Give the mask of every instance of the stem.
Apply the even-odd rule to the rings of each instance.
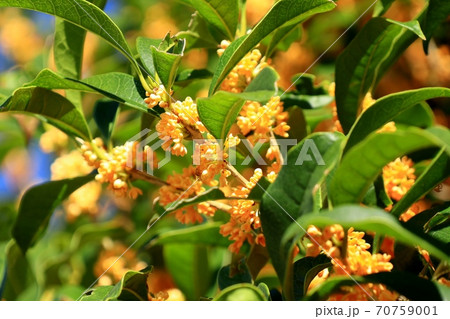
[[[372,249],[372,254],[375,254],[379,252],[380,244],[382,240],[382,236],[380,236],[377,232],[374,237]]]
[[[347,266],[347,259],[348,241],[348,229],[344,229],[344,236],[342,244],[342,260],[345,266],[346,264]]]
[[[222,210],[226,212],[229,212],[231,209],[233,207],[227,204],[216,201],[207,201],[208,204],[218,209]]]
[[[246,0],[243,0],[242,3],[241,12],[240,27],[239,34],[237,35],[241,36],[245,35],[247,31],[247,27],[246,12]]]
[[[284,165],[284,161],[283,154],[281,154],[281,151],[279,145],[276,141],[276,139],[275,137],[272,129],[270,129],[270,145],[272,146],[276,146],[280,155],[280,165]]]
[[[143,172],[139,171],[135,169],[132,169],[129,173],[130,177],[135,179],[142,180],[146,181],[152,184],[162,186],[167,186],[170,185],[166,182],[152,175],[147,174]]]

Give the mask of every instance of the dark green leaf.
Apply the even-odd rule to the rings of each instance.
[[[273,264],[282,283],[291,285],[293,279],[288,276],[293,274],[289,268],[293,265],[287,260],[291,257],[285,247],[281,247],[281,238],[286,230],[299,216],[312,212],[314,208],[314,195],[320,189],[320,185],[336,163],[339,157],[342,139],[341,134],[324,133],[312,134],[288,152],[287,160],[274,183],[268,187],[261,204],[261,221],[266,239],[267,248]],[[284,291],[288,299],[293,299],[293,291]]]
[[[220,269],[218,275],[218,283],[219,289],[223,290],[228,287],[236,284],[247,283],[252,283],[252,277],[245,263],[241,259],[238,263],[225,266]]]
[[[437,213],[424,225],[424,230],[427,232],[436,227],[447,222],[450,218],[450,207],[449,207]]]
[[[446,0],[429,0],[428,7],[425,14],[425,17],[422,24],[423,31],[426,37],[423,43],[424,51],[428,54],[428,46],[431,39],[434,33],[439,26],[444,22],[445,22],[450,14],[450,2]]]
[[[335,4],[331,1],[327,0],[311,0],[307,1],[289,0],[277,1],[272,8],[260,21],[247,36],[242,37],[237,40],[233,41],[231,45],[226,49],[220,59],[211,83],[209,91],[209,95],[213,95],[227,75],[242,58],[264,38],[278,28],[287,25],[297,24],[305,20],[315,14],[328,11],[334,8]]]
[[[404,111],[416,105],[422,101],[433,98],[442,97],[450,97],[450,89],[444,88],[423,88],[416,90],[404,91],[399,93],[391,94],[379,99],[365,111],[360,116],[355,123],[350,131],[347,143],[346,142],[345,152],[367,137],[372,132],[380,128],[385,124],[393,120]]]
[[[450,160],[449,155],[445,151],[444,147],[436,156],[426,169],[418,178],[407,193],[402,197],[400,201],[395,204],[391,212],[393,215],[398,217],[417,201],[424,196],[438,184],[447,178],[450,174]]]
[[[209,70],[205,69],[197,69],[199,70],[191,69],[188,69],[181,71],[177,76],[175,80],[175,85],[179,85],[183,86],[194,81],[202,80],[211,78],[212,74]]]
[[[93,116],[95,121],[100,131],[106,142],[110,140],[115,124],[115,122],[119,112],[119,103],[115,101],[101,100],[96,102],[94,109]]]
[[[374,88],[388,68],[395,62],[400,55],[418,36],[422,37],[419,24],[414,20],[409,22],[401,23],[394,21],[381,18],[374,18],[368,22],[338,58],[336,62],[336,102],[339,119],[345,132],[349,131],[360,111],[360,104],[368,91]]]
[[[431,127],[434,123],[434,115],[432,110],[430,106],[425,102],[421,102],[407,109],[395,117],[394,121],[396,124],[421,127],[422,128],[426,128]]]
[[[27,190],[23,196],[20,203],[18,215],[13,230],[13,236],[24,253],[33,245],[39,235],[44,232],[48,224],[50,218],[53,212],[70,194],[90,181],[94,178],[93,174],[87,176],[48,182],[34,186]]]
[[[321,254],[316,257],[305,257],[298,260],[294,263],[293,270],[293,278],[294,294],[295,300],[299,300],[304,297],[312,280],[314,279],[319,272],[328,267],[332,266],[331,259],[323,254]]]
[[[0,107],[0,112],[15,112],[31,114],[40,118],[43,118],[56,127],[68,134],[78,136],[85,140],[91,140],[91,135],[85,119],[83,115],[70,101],[58,94],[49,90],[40,88],[31,88],[20,88],[14,92],[12,96]]]

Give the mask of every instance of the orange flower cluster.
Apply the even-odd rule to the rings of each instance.
[[[334,260],[332,260],[333,265],[332,274],[328,276],[328,271],[322,271],[318,279],[314,284],[316,285],[318,281],[323,281],[330,276],[345,275],[366,275],[381,272],[391,271],[393,266],[390,262],[391,256],[387,254],[372,254],[368,251],[370,246],[363,238],[365,232],[357,232],[352,228],[348,229],[347,240],[346,259],[342,254],[342,246],[344,242],[345,233],[341,225],[329,225],[322,230],[313,225],[308,227],[307,233],[311,240],[307,245],[307,256],[316,256],[323,251]],[[386,289],[383,285],[375,284],[367,284],[362,286],[364,289],[358,286],[354,287],[346,287],[344,293],[335,294],[330,297],[330,300],[367,300],[373,298],[379,300],[396,300],[398,295]],[[371,294],[370,298],[367,293]]]
[[[163,206],[198,195],[205,191],[202,183],[196,175],[196,169],[192,166],[184,168],[182,174],[174,173],[168,177],[167,181],[168,185],[164,186],[159,189],[159,203]],[[214,215],[216,209],[209,204],[205,202],[194,205],[187,206],[179,209],[174,212],[178,221],[184,224],[203,222],[203,215],[210,216]]]
[[[56,152],[63,150],[67,146],[68,142],[68,136],[64,133],[55,127],[51,126],[46,132],[41,135],[39,143],[42,150],[47,153]]]
[[[152,108],[158,105],[163,108],[168,107],[169,103],[165,100],[168,95],[167,93],[166,95],[165,89],[163,85],[161,85],[158,87],[153,89],[153,92],[146,92],[146,94],[147,98],[143,101],[148,105],[148,108]]]
[[[183,101],[177,101],[166,108],[168,109],[165,113],[161,114],[161,119],[156,126],[156,129],[161,139],[165,141],[162,146],[164,150],[170,149],[173,155],[179,156],[183,156],[187,154],[187,149],[183,142],[187,139],[191,138],[195,135],[196,138],[201,137],[201,133],[206,132],[206,129],[201,122],[197,111],[197,107],[192,98],[188,97]]]
[[[243,92],[245,89],[253,79],[262,69],[268,65],[266,62],[261,62],[262,53],[258,49],[254,49],[245,56],[232,70],[227,76],[222,83],[220,89],[226,91],[236,93]],[[230,44],[230,42],[226,40],[223,40],[220,45],[220,47],[217,51],[217,55],[221,56],[225,50]]]
[[[247,241],[251,244],[255,243],[260,245],[265,246],[265,239],[260,230],[261,226],[260,219],[258,215],[258,207],[254,201],[250,200],[231,200],[230,202],[231,208],[229,212],[231,216],[229,222],[220,227],[220,233],[234,242],[229,246],[229,250],[234,253],[238,253],[244,242]],[[255,169],[254,173],[245,187],[241,186],[232,189],[231,197],[245,198],[249,195],[250,191],[262,177],[263,173],[261,169]]]
[[[82,214],[87,214],[92,216],[98,214],[98,209],[97,202],[100,197],[102,188],[100,184],[95,181],[92,181],[73,192],[64,203],[64,207],[68,221],[73,221]],[[72,178],[85,175],[90,173],[92,169],[83,159],[82,155],[77,151],[75,150],[67,154],[58,157],[51,166],[51,180],[58,180],[68,178]]]
[[[243,135],[247,136],[251,143],[253,144],[261,140],[268,141],[271,137],[271,132],[282,137],[287,137],[289,136],[287,132],[291,128],[287,125],[288,113],[284,112],[283,105],[278,96],[276,96],[271,98],[265,106],[257,102],[247,102],[243,107],[237,120],[237,123]]]
[[[386,190],[389,197],[397,201],[401,199],[414,183],[416,178],[412,160],[405,156],[401,157],[403,158],[398,158],[394,161],[390,163],[383,168],[383,177]]]
[[[136,199],[142,192],[139,188],[131,186],[130,178],[130,173],[135,167],[138,156],[145,164],[147,161],[148,154],[151,154],[151,161],[154,166],[157,164],[156,156],[148,146],[145,147],[142,153],[137,153],[135,142],[128,142],[121,146],[116,146],[108,153],[104,147],[103,142],[100,138],[96,138],[90,143],[83,142],[81,149],[83,156],[89,165],[97,168],[98,172],[95,178],[99,182],[109,184],[109,188],[119,197],[123,197],[127,195],[132,199]]]

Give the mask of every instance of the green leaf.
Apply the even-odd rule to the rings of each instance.
[[[245,263],[241,260],[235,264],[228,265],[223,267],[219,270],[218,277],[218,283],[219,289],[223,290],[226,288],[236,284],[247,283],[252,283],[252,277]]]
[[[95,177],[91,174],[86,176],[49,182],[34,186],[27,190],[23,196],[20,203],[18,215],[13,230],[13,236],[24,253],[34,244],[40,234],[44,232],[48,224],[50,218],[54,210],[73,192],[87,183]]]
[[[164,246],[163,250],[164,260],[167,267],[178,288],[182,291],[188,300],[197,300],[205,294],[216,279],[214,273],[213,269],[215,265],[211,257],[208,253],[207,247],[193,244],[169,244]]]
[[[429,0],[428,5],[422,25],[423,31],[426,37],[423,43],[424,50],[428,55],[428,46],[434,33],[438,28],[441,24],[445,22],[450,14],[450,2],[446,0]]]
[[[140,83],[133,76],[123,73],[115,72],[98,75],[93,76],[80,81],[62,77],[48,69],[43,69],[34,80],[24,85],[26,87],[39,87],[47,89],[54,89],[77,90],[89,92],[96,92],[135,109],[139,111],[151,114],[156,115],[155,110],[149,110],[144,100],[145,92]]]
[[[398,22],[381,18],[373,18],[368,22],[338,58],[336,62],[336,100],[338,116],[344,130],[347,133],[350,129],[357,116],[360,111],[360,104],[368,91],[374,89],[376,85],[386,71],[397,59],[400,55],[413,41],[422,36],[418,22],[415,20],[403,23]]]
[[[147,279],[153,268],[149,268],[141,271],[128,271],[115,286],[99,286],[84,293],[80,300],[83,301],[118,301],[116,300],[125,301],[147,301],[148,299]]]
[[[450,160],[449,155],[445,151],[444,147],[435,157],[431,163],[427,167],[423,173],[419,176],[410,189],[401,199],[400,201],[396,203],[392,209],[391,214],[398,217],[403,213],[418,200],[427,194],[438,184],[445,180],[450,174]]]
[[[447,222],[450,218],[450,207],[447,208],[435,214],[424,226],[424,231],[428,232],[432,229]]]
[[[88,291],[89,292],[84,293],[80,300],[81,301],[104,301],[107,297],[108,295],[114,287],[115,286],[100,286],[95,288]]]
[[[364,112],[360,116],[351,128],[344,152],[346,152],[361,141],[362,141],[371,133],[390,121],[394,120],[398,115],[421,102],[425,100],[440,97],[450,97],[450,89],[444,88],[421,88],[423,89],[412,90],[388,95],[378,100]]]
[[[314,225],[317,227],[323,227],[334,224],[340,224],[344,229],[352,227],[358,230],[366,232],[371,231],[383,236],[387,235],[407,245],[419,246],[423,249],[425,249],[438,258],[444,261],[449,261],[450,257],[449,252],[444,243],[433,238],[429,235],[424,233],[413,228],[408,229],[393,216],[382,209],[369,207],[364,207],[357,205],[342,205],[330,211],[322,212],[318,214],[307,214],[297,219],[297,223],[291,225],[283,236],[282,243],[285,245],[295,242],[305,235],[305,230],[310,225]]]
[[[167,90],[170,90],[175,80],[176,74],[181,61],[182,54],[174,54],[162,51],[152,46],[151,49],[155,69],[162,83]]]
[[[138,37],[136,41],[136,48],[139,54],[141,62],[143,63],[143,65],[152,77],[155,78],[156,71],[155,69],[154,60],[151,48],[154,47],[158,47],[162,40],[158,39],[151,39],[143,37]]]
[[[178,244],[184,243],[217,246],[228,247],[231,243],[228,239],[224,237],[219,233],[222,222],[215,222],[213,223],[207,223],[199,225],[191,226],[186,228],[168,231],[161,234],[151,242],[151,245],[161,245],[177,243]]]
[[[316,257],[305,257],[298,260],[294,263],[293,270],[293,278],[294,294],[295,300],[299,300],[305,296],[311,281],[315,278],[318,273],[324,269],[333,266],[329,257],[323,254],[320,254]]]
[[[341,276],[328,279],[322,284],[316,287],[305,299],[308,300],[326,300],[332,293],[339,292],[339,289],[344,286],[352,286],[356,284],[355,281],[360,284],[375,283],[384,284],[391,289],[396,291],[410,300],[415,301],[426,301],[450,300],[450,288],[432,281],[428,280],[406,272],[384,272],[365,276],[352,276],[352,278]]]
[[[180,0],[195,8],[198,12],[207,22],[215,27],[219,30],[229,39],[234,39],[235,33],[237,28],[239,13],[239,4],[238,0],[230,0],[226,1],[218,0]]]
[[[212,74],[209,70],[205,69],[185,69],[178,74],[175,80],[175,85],[182,86],[184,86],[194,81],[202,80],[211,78]]]
[[[36,278],[32,271],[31,266],[29,262],[15,241],[11,240],[6,247],[6,258],[5,281],[0,285],[3,289],[1,297],[8,301],[21,300],[38,300],[40,292]]]
[[[104,100],[100,100],[96,102],[94,109],[93,116],[95,121],[105,141],[109,142],[111,136],[114,128],[116,119],[119,113],[119,103],[115,101]]]
[[[335,206],[346,203],[360,203],[370,186],[375,180],[385,165],[403,155],[422,149],[433,147],[440,147],[446,144],[430,131],[412,128],[403,131],[376,133],[371,134],[363,141],[356,145],[345,154],[340,165],[333,177],[329,192],[330,197]]]
[[[247,283],[242,284],[237,284],[229,287],[225,289],[217,296],[212,300],[217,301],[263,301],[267,300],[267,299],[262,291],[256,287]]]
[[[373,16],[375,17],[384,15],[388,10],[392,4],[395,0],[379,0],[375,5],[373,12]]]
[[[152,270],[151,266],[150,268],[140,271],[128,271],[123,277],[120,282],[115,285],[109,292],[105,299],[107,301],[121,300],[124,301],[148,301],[148,296],[147,279]]]
[[[291,0],[277,1],[271,9],[252,30],[249,34],[232,42],[220,58],[209,89],[209,95],[213,95],[227,75],[240,60],[263,39],[276,29],[283,26],[297,24],[305,20],[315,14],[328,11],[334,8],[335,4],[331,1],[327,0],[311,0],[305,1]]]
[[[421,102],[407,109],[398,115],[394,118],[394,122],[401,125],[416,126],[422,128],[428,128],[434,125],[434,115],[432,110],[430,106],[425,102]]]
[[[127,43],[123,34],[116,24],[111,19],[111,18],[95,5],[85,0],[4,0],[0,3],[0,7],[15,7],[37,11],[53,15],[63,19],[76,25],[101,37],[127,57],[127,58],[139,74],[140,69]]]
[[[334,166],[339,157],[342,139],[342,135],[335,133],[317,133],[304,140],[288,152],[286,163],[282,168],[275,182],[269,186],[263,197],[261,205],[261,221],[266,239],[266,243],[272,262],[280,280],[283,284],[292,286],[292,273],[291,269],[292,265],[288,260],[290,256],[285,248],[280,246],[282,236],[286,230],[299,216],[312,212],[314,208],[314,197],[321,184]],[[286,297],[290,300],[294,299],[292,290],[285,290]]]
[[[276,82],[280,77],[272,67],[267,67],[262,70],[259,73],[248,86],[244,92],[240,93],[232,93],[220,91],[211,97],[207,98],[201,98],[197,99],[198,110],[200,119],[211,134],[218,139],[225,140],[231,127],[235,123],[240,111],[246,100],[265,102],[269,100],[277,91]]]
[[[0,112],[14,112],[30,114],[46,120],[53,125],[69,135],[74,135],[80,137],[85,140],[91,140],[91,135],[84,116],[70,101],[58,94],[48,90],[40,88],[33,88],[20,88],[15,91],[11,97],[0,106]]]

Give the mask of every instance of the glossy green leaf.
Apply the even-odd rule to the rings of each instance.
[[[13,236],[24,253],[34,244],[40,234],[44,232],[48,224],[50,218],[53,212],[70,194],[90,181],[94,178],[93,174],[87,176],[48,182],[34,186],[27,190],[23,196],[20,203],[18,215],[13,230]]]
[[[431,39],[434,33],[443,22],[445,22],[450,14],[450,2],[446,0],[429,0],[428,5],[422,25],[423,31],[426,37],[423,43],[424,51],[428,54],[428,46]]]
[[[393,132],[375,133],[371,134],[362,142],[356,145],[345,154],[340,165],[333,177],[329,192],[330,197],[335,206],[346,203],[360,203],[370,186],[375,180],[385,165],[399,157],[411,152],[431,147],[440,147],[446,144],[434,134],[427,130],[422,130],[415,128],[410,128],[406,130]]]
[[[425,100],[434,98],[443,97],[450,98],[450,89],[444,88],[423,88],[415,90],[405,91],[399,93],[391,94],[379,99],[365,111],[360,116],[354,124],[350,131],[347,143],[346,142],[345,152],[367,137],[372,132],[380,128],[385,124],[393,120],[404,111],[412,107]]]
[[[192,226],[185,228],[174,230],[166,231],[162,233],[150,243],[153,245],[162,245],[175,243],[179,244],[183,243],[196,244],[217,246],[228,247],[231,243],[227,238],[223,236],[219,233],[222,222],[216,222],[212,223],[207,223],[199,225]]]
[[[450,174],[450,159],[444,148],[436,155],[436,156],[433,160],[427,167],[423,173],[419,176],[410,189],[401,199],[400,201],[395,204],[390,213],[398,217],[403,213],[418,200],[427,194],[438,184],[445,180]]]
[[[29,87],[30,88],[20,88],[13,93],[13,95],[0,106],[0,112],[12,112],[30,114],[44,119],[67,134],[77,136],[85,140],[91,140],[91,134],[83,114],[69,101],[61,95],[46,89]]]
[[[430,252],[430,254],[444,261],[450,261],[450,254],[444,243],[421,231],[417,231],[412,228],[406,228],[397,218],[381,209],[356,205],[342,205],[330,211],[322,212],[319,214],[307,214],[297,219],[297,223],[291,225],[284,235],[282,241],[285,245],[296,241],[305,235],[305,231],[309,225],[314,225],[319,228],[334,224],[340,224],[344,229],[352,227],[358,230],[366,232],[371,231],[376,233],[382,236],[387,235],[394,238],[398,241],[407,245],[417,245]]]
[[[315,278],[318,273],[326,268],[331,267],[332,265],[330,258],[323,254],[321,254],[315,257],[305,257],[298,260],[294,263],[293,270],[293,278],[294,294],[295,300],[299,300],[304,297],[312,280]]]
[[[206,21],[208,23],[212,25],[222,32],[228,39],[234,39],[235,33],[237,28],[239,13],[239,4],[238,0],[229,0],[225,1],[219,0],[180,0],[195,8],[198,12]]]
[[[142,112],[146,112],[150,114],[156,115],[155,110],[149,110],[144,100],[145,92],[140,83],[133,76],[123,73],[115,72],[96,75],[79,81],[62,77],[48,69],[43,69],[34,80],[26,84],[25,87],[39,87],[49,89],[54,89],[77,90],[89,92],[96,92]]]
[[[263,301],[267,300],[265,296],[262,291],[253,285],[249,284],[237,284],[227,288],[220,292],[221,293],[212,300],[217,301]]]
[[[211,134],[218,139],[225,140],[231,127],[235,123],[240,111],[246,100],[262,102],[266,102],[277,92],[276,81],[280,78],[272,67],[266,67],[261,71],[242,93],[233,93],[220,91],[211,97],[207,98],[201,98],[197,99],[198,110],[200,119]]]
[[[281,246],[281,238],[286,230],[299,216],[312,212],[314,208],[314,197],[321,184],[334,166],[339,157],[342,139],[342,135],[335,133],[317,133],[304,140],[288,152],[286,163],[282,168],[275,182],[269,186],[263,197],[261,205],[261,221],[266,239],[266,245],[273,264],[280,280],[283,284],[292,286],[292,265],[289,261],[288,248]],[[293,290],[286,290],[285,294],[288,299],[293,299]]]
[[[434,228],[447,222],[450,220],[450,207],[447,208],[437,213],[431,218],[429,220],[424,226],[424,231],[428,232]]]
[[[331,1],[327,0],[310,0],[306,1],[290,0],[285,0],[277,2],[252,30],[249,34],[235,41],[228,47],[220,58],[209,89],[209,95],[212,95],[218,88],[227,75],[242,58],[264,38],[278,28],[287,25],[297,24],[305,20],[315,14],[328,11],[334,8],[335,4]]]
[[[162,51],[152,46],[151,49],[155,70],[159,77],[159,78],[166,89],[169,90],[172,86],[174,82],[177,72],[178,68],[180,64],[182,55],[180,54],[174,54]]]
[[[104,301],[107,297],[108,295],[114,287],[115,286],[99,286],[84,293],[82,297],[81,296],[80,301]]]
[[[423,37],[418,22],[414,20],[409,22],[402,23],[381,18],[374,18],[369,21],[346,48],[336,61],[336,100],[338,116],[344,131],[347,133],[355,121],[360,110],[360,104],[368,91],[374,89],[376,85],[386,71],[397,59],[404,50],[418,37]]]
[[[308,300],[325,300],[333,293],[339,293],[339,288],[346,286],[352,286],[356,284],[356,282],[360,284],[377,283],[384,284],[392,290],[396,291],[410,300],[415,301],[427,301],[450,300],[450,288],[432,281],[422,278],[410,273],[404,272],[383,272],[364,276],[352,276],[352,278],[342,276],[329,279],[322,284],[316,287],[305,299]]]
[[[434,125],[435,121],[433,111],[429,105],[425,102],[421,102],[407,109],[395,117],[393,121],[398,125],[398,124],[402,125],[415,126],[422,128],[428,128]]]
[[[4,0],[0,2],[0,7],[15,7],[37,11],[53,15],[100,36],[119,51],[124,54],[135,68],[138,73],[140,69],[130,50],[122,32],[106,13],[95,5],[85,0]]]

